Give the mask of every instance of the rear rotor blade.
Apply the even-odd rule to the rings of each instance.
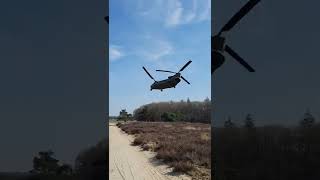
[[[147,68],[143,67],[144,71],[149,75],[149,77],[155,81],[155,80],[146,69]]]
[[[187,83],[190,84],[183,76],[179,76]]]
[[[176,73],[176,72],[169,71],[165,70],[155,70],[158,71],[163,72]]]
[[[225,47],[225,51],[228,53],[236,60],[242,65],[250,72],[255,72],[255,70],[246,62],[234,51],[227,45]]]
[[[192,61],[191,60],[187,62],[179,71],[180,72],[184,70]]]
[[[244,17],[254,6],[260,2],[260,0],[251,0],[245,4],[230,20],[226,23],[220,31],[219,34],[225,31],[228,31]]]

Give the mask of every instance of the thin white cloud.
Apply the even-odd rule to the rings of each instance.
[[[143,11],[138,13],[142,16],[147,16],[152,12],[150,11]]]
[[[139,52],[142,52],[138,54],[142,55],[144,59],[151,61],[158,61],[162,58],[168,55],[172,54],[174,49],[171,43],[167,41],[163,40],[156,39],[158,40],[152,40],[152,44],[148,44],[150,45],[145,47],[149,47],[147,48]]]
[[[187,23],[192,22],[197,16],[197,12],[196,14],[198,7],[198,0],[193,0],[192,8],[191,12],[190,12],[186,15],[186,19],[185,17]]]
[[[115,61],[123,57],[124,55],[124,53],[122,51],[120,46],[112,45],[110,45],[109,50],[109,57],[111,62]]]
[[[134,59],[137,58],[141,60],[157,63],[161,63],[161,62],[165,57],[170,55],[173,54],[174,50],[172,43],[167,40],[154,36],[151,34],[145,34],[147,35],[143,35],[141,41],[137,44],[141,44],[139,46],[135,46],[125,50],[125,54],[123,47],[115,45],[110,45],[109,50],[109,58],[111,62],[114,62],[120,59],[125,56],[130,57]]]
[[[198,20],[201,21],[210,20],[211,18],[211,0],[207,0],[206,6],[205,4],[203,11],[202,9],[202,12],[200,12]]]
[[[139,9],[138,7],[139,14],[145,18],[149,18],[156,19],[163,22],[165,27],[174,27],[180,25],[193,23],[198,22],[206,21],[211,19],[211,0],[194,0],[190,1],[176,0],[161,0],[153,1],[150,6],[150,0],[140,0],[139,3]]]
[[[185,18],[185,24],[190,23],[196,18],[196,14],[194,13],[190,13],[186,15]]]
[[[167,16],[165,20],[166,27],[167,26],[174,26],[180,24],[181,24],[182,19],[182,15],[183,11],[184,10],[180,1],[178,0],[172,0],[168,2],[167,9]]]

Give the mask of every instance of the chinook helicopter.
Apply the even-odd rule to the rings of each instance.
[[[154,89],[158,89],[162,91],[167,88],[175,88],[177,84],[181,81],[181,79],[185,81],[186,83],[190,84],[181,74],[180,72],[184,70],[192,61],[190,60],[177,72],[170,71],[164,70],[157,70],[155,71],[163,72],[174,73],[174,75],[173,76],[169,76],[168,79],[163,80],[159,81],[156,81],[150,74],[146,69],[147,68],[143,67],[144,71],[148,74],[150,78],[154,80],[154,82],[151,86],[150,92],[151,91]]]
[[[211,47],[212,45],[211,62],[212,66],[211,67],[211,73],[214,73],[225,61],[224,50],[243,66],[250,72],[254,72],[256,71],[233,50],[229,46],[225,44],[225,40],[226,38],[222,35],[226,35],[224,33],[229,31],[245,16],[254,6],[260,2],[260,0],[250,0],[224,25],[217,35],[211,37]]]

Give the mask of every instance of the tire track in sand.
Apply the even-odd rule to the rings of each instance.
[[[121,131],[114,123],[110,123],[109,126],[109,179],[116,180],[190,180],[191,178],[187,176],[183,175],[177,176],[167,175],[168,170],[164,170],[168,168],[154,166],[150,161],[150,157],[149,157],[137,147],[131,145],[132,138]]]

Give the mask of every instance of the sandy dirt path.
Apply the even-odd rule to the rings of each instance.
[[[153,162],[151,161],[153,154],[149,152],[141,151],[141,149],[137,147],[130,145],[133,140],[133,137],[126,134],[117,127],[114,123],[110,123],[109,126],[109,179],[114,180],[190,180],[191,178],[185,175],[177,175],[171,173],[171,169],[164,165],[158,162]]]

